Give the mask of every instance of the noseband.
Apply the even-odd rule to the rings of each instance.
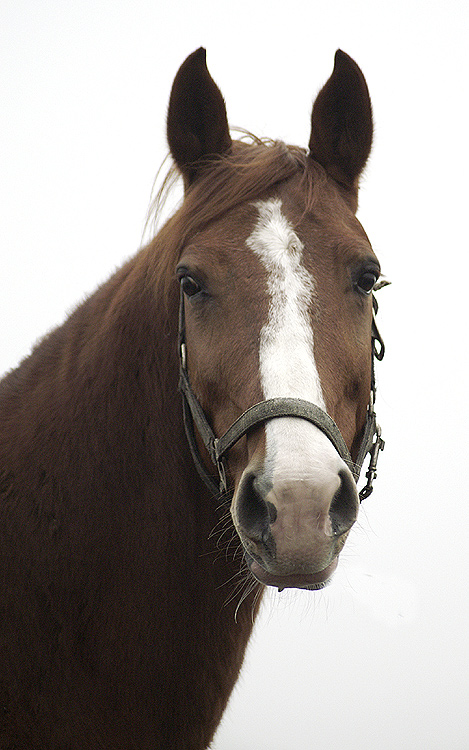
[[[215,495],[228,492],[226,473],[226,454],[249,430],[271,419],[281,417],[292,417],[304,419],[312,423],[327,436],[340,456],[348,466],[357,482],[366,456],[370,454],[369,466],[366,474],[367,482],[359,493],[360,502],[369,496],[373,490],[373,482],[377,474],[376,470],[379,453],[385,446],[374,408],[376,391],[374,368],[374,359],[381,361],[385,350],[383,341],[376,326],[375,317],[378,307],[375,297],[373,297],[371,390],[362,439],[356,461],[353,462],[340,430],[330,416],[315,404],[298,398],[274,398],[257,403],[246,410],[228,429],[220,438],[216,437],[190,384],[187,365],[185,326],[184,295],[181,289],[179,312],[179,347],[180,368],[179,389],[182,393],[184,425],[193,460],[199,475],[209,490]],[[208,471],[204,463],[196,440],[195,427],[218,473],[218,484]]]

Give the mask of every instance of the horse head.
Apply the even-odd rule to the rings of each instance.
[[[333,73],[313,103],[309,151],[277,142],[231,140],[223,96],[207,70],[203,48],[193,53],[180,68],[173,85],[168,113],[167,130],[171,153],[184,180],[185,198],[179,220],[185,224],[174,271],[181,288],[180,330],[182,389],[188,402],[189,434],[201,475],[210,478],[217,463],[225,487],[232,487],[231,515],[252,574],[262,583],[283,587],[321,588],[330,578],[359,509],[356,467],[370,448],[370,418],[375,419],[369,393],[373,393],[373,292],[381,269],[363,228],[356,217],[358,182],[370,152],[372,136],[371,106],[366,82],[356,63],[343,52],[337,51]],[[222,452],[216,450],[226,434],[231,436]],[[241,420],[244,424],[233,437],[229,430]]]

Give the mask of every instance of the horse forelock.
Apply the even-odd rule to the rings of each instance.
[[[244,203],[255,200],[282,182],[297,174],[302,175],[304,183],[305,211],[310,211],[315,201],[317,184],[324,181],[325,176],[321,167],[308,158],[306,151],[300,147],[288,145],[281,141],[261,140],[249,135],[249,142],[242,140],[235,141],[229,154],[207,162],[207,167],[195,184],[188,190],[181,205],[161,229],[148,246],[148,260],[152,270],[152,282],[166,300],[174,275],[174,270],[183,248],[189,238],[229,211]],[[176,167],[171,166],[153,203],[153,214],[159,212],[173,188],[179,173]]]

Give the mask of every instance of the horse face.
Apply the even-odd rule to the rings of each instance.
[[[352,453],[365,418],[370,390],[371,336],[371,290],[379,275],[379,264],[359,223],[333,181],[325,181],[314,210],[305,214],[302,180],[294,177],[269,196],[236,210],[201,233],[184,250],[177,269],[186,298],[185,309],[189,369],[192,385],[217,435],[222,435],[234,420],[252,404],[279,396],[308,400],[329,413],[337,423]],[[303,419],[284,416],[267,422],[233,446],[228,461],[235,488],[231,513],[253,574],[262,582],[273,585],[318,588],[329,579],[359,507],[356,485],[349,469],[326,436],[317,427]]]
[[[168,115],[168,139],[176,162],[184,176],[188,201],[212,200],[231,195],[232,206],[188,238],[176,270],[184,293],[189,378],[215,433],[220,436],[244,410],[259,401],[279,397],[301,398],[317,405],[335,419],[354,458],[358,448],[370,394],[372,303],[370,293],[379,275],[379,264],[355,215],[358,179],[371,146],[371,111],[366,84],[356,64],[342,53],[337,53],[333,74],[314,102],[309,156],[289,179],[278,179],[275,187],[244,202],[237,197],[236,172],[216,190],[210,189],[211,166],[237,152],[228,135],[223,98],[205,68],[205,56],[200,49],[184,63],[174,83]],[[330,578],[348,533],[357,516],[359,503],[353,475],[328,438],[314,425],[301,418],[280,417],[254,428],[229,452],[228,463],[235,490],[230,511],[252,573],[261,583],[319,589]],[[249,159],[239,160],[239,169],[246,171]],[[257,174],[255,184],[263,185]]]

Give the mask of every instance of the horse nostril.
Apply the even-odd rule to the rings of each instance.
[[[341,481],[341,485],[333,497],[329,512],[333,533],[334,535],[339,536],[347,532],[355,522],[358,514],[358,500],[356,486],[352,476],[348,472],[341,470],[339,474]]]
[[[272,503],[264,501],[261,492],[258,479],[254,472],[250,472],[243,479],[239,489],[237,509],[237,513],[238,521],[244,532],[254,541],[265,542],[267,537],[270,536],[270,523],[274,521],[276,517],[276,511],[275,507]]]

